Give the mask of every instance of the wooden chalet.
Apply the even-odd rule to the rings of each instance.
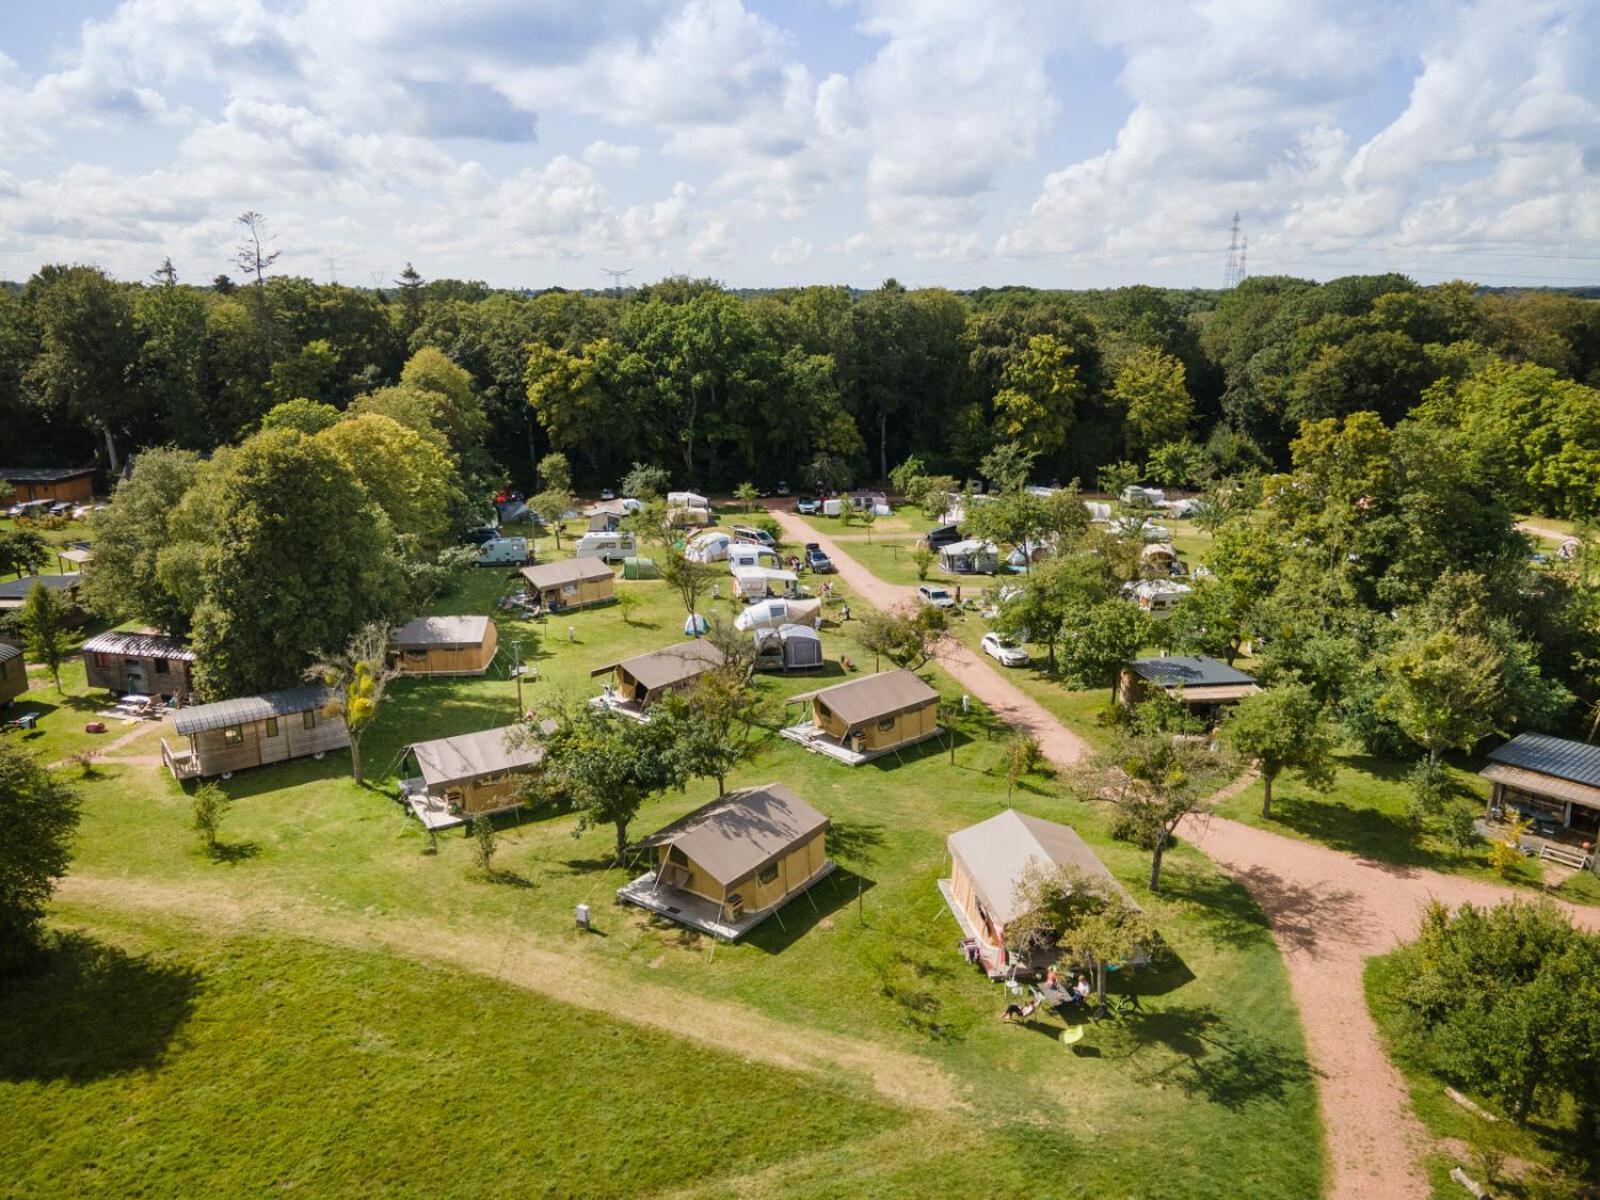
[[[12,503],[43,500],[79,502],[92,499],[94,467],[55,468],[0,467],[0,479],[12,486]]]
[[[20,648],[0,641],[0,706],[6,705],[28,690],[28,682],[23,651]]]
[[[832,872],[835,865],[826,855],[825,836],[830,820],[782,784],[773,783],[728,793],[645,838],[635,847],[652,852],[653,868],[618,891],[619,899],[725,940],[735,940]]]
[[[790,703],[810,701],[810,719],[782,730],[782,735],[807,747],[854,766],[940,734],[937,718],[938,692],[911,671],[902,669],[868,676],[790,698]]]
[[[173,717],[174,731],[186,741],[175,748],[162,739],[162,758],[177,780],[230,774],[237,770],[314,755],[349,747],[348,731],[341,717],[325,712],[331,693],[319,686],[308,686],[180,709]]]
[[[521,574],[526,581],[530,598],[549,613],[609,603],[615,600],[615,576],[609,564],[600,557],[586,557],[567,559],[521,568]]]
[[[685,688],[701,675],[724,664],[724,655],[716,646],[705,640],[691,640],[594,669],[590,677],[611,675],[611,682],[593,703],[641,719],[647,719],[649,707],[669,691]]]
[[[495,657],[497,649],[497,627],[489,617],[472,615],[418,617],[399,628],[390,641],[395,664],[402,675],[481,675],[487,672]]]
[[[439,829],[464,824],[476,816],[509,810],[521,806],[521,784],[543,759],[543,748],[512,739],[523,727],[514,725],[410,744],[402,752],[402,778],[399,797],[428,829]]]
[[[0,581],[0,612],[19,610],[23,607],[29,593],[36,584],[42,584],[66,601],[75,614],[76,623],[82,624],[82,615],[77,606],[78,591],[81,581],[81,575],[77,573],[57,575],[32,575],[10,580]]]
[[[89,638],[82,648],[88,686],[105,689],[118,694],[134,694],[177,698],[182,703],[187,702],[192,694],[195,656],[193,650],[181,640],[156,634],[112,631]]]

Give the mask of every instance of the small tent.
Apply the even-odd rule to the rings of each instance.
[[[756,630],[753,634],[757,651],[756,666],[758,670],[788,672],[818,669],[825,663],[821,637],[814,629],[798,624],[784,624],[775,629]]]
[[[656,579],[660,577],[660,570],[652,557],[630,556],[623,559],[622,577],[626,580],[645,580]]]

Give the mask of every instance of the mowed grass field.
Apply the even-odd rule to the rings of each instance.
[[[1059,1043],[1059,1019],[1002,1025],[1005,992],[959,959],[959,931],[934,885],[947,871],[944,837],[1008,803],[1000,750],[1008,731],[976,709],[945,742],[853,770],[770,736],[733,784],[783,781],[831,817],[836,876],[734,945],[716,944],[612,900],[632,873],[610,863],[610,828],[578,833],[572,816],[537,812],[502,821],[493,878],[475,867],[470,839],[450,833],[431,843],[392,801],[399,751],[407,742],[509,722],[518,710],[513,680],[401,680],[364,747],[369,786],[357,788],[341,755],[244,772],[222,784],[233,800],[218,861],[201,853],[189,828],[189,794],[156,766],[106,763],[88,780],[76,859],[53,919],[74,938],[49,974],[0,994],[0,1161],[8,1195],[380,1194],[1303,1197],[1320,1192],[1322,1163],[1314,1088],[1281,962],[1249,896],[1188,847],[1171,855],[1163,895],[1145,890],[1146,855],[1108,837],[1105,812],[1072,800],[1045,774],[1020,780],[1009,803],[1077,827],[1134,893],[1175,953],[1168,964],[1128,976],[1145,1012],[1094,1026],[1074,1051]],[[502,621],[501,634],[538,672],[524,699],[593,695],[593,667],[681,639],[682,609],[663,583],[618,583],[641,597],[630,624],[615,605],[539,623]],[[484,570],[436,608],[486,613],[508,580]],[[714,783],[650,802],[633,830],[641,835],[707,800]],[[775,709],[818,678],[759,678]],[[823,630],[833,679],[841,653],[871,661],[832,623]],[[577,932],[572,908],[593,905],[596,932]]]

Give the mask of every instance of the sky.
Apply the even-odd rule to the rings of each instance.
[[[1395,269],[1426,283],[1461,277],[1491,285],[1600,283],[1600,0],[1208,0],[961,0],[52,0],[4,0],[0,32],[0,278],[24,279],[45,262],[94,262],[120,278],[146,278],[169,255],[183,280],[202,283],[229,269],[243,211],[266,216],[281,271],[363,286],[386,286],[409,260],[425,278],[461,277],[509,287],[603,287],[612,268],[635,284],[674,274],[714,277],[739,288],[837,282],[870,288],[891,276],[910,286],[1220,286],[1236,211],[1250,273],[1315,277]]]

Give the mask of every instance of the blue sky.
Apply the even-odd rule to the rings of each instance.
[[[514,286],[599,286],[603,267],[632,268],[635,281],[683,272],[750,286],[838,282],[854,284],[1102,286],[1133,282],[1212,286],[1220,282],[1230,219],[1241,212],[1252,273],[1333,274],[1395,268],[1426,282],[1462,276],[1493,284],[1597,282],[1600,268],[1600,4],[1575,0],[1459,4],[1421,0],[1148,0],[1124,5],[1037,0],[585,0],[71,0],[10,6],[0,33],[0,277],[23,278],[47,261],[92,261],[125,278],[145,276],[170,254],[184,279],[206,280],[227,268],[237,214],[258,209],[276,230],[281,270],[361,284],[389,281],[409,258],[426,277],[457,276]]]

